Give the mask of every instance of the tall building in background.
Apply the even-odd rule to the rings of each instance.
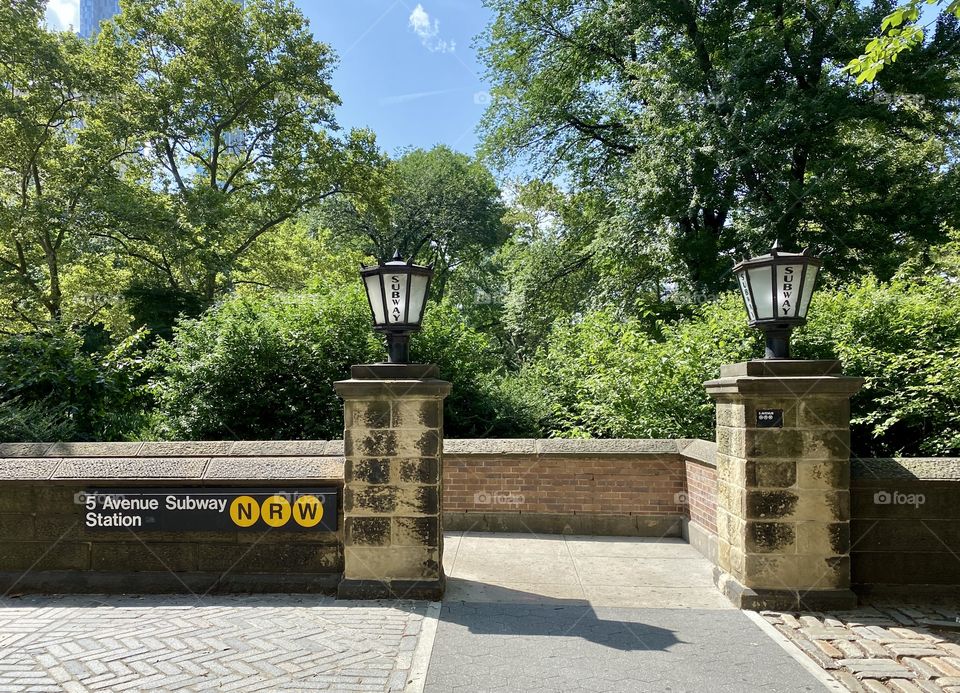
[[[101,21],[108,19],[119,13],[119,0],[80,0],[80,35],[85,38],[93,36],[98,32]]]

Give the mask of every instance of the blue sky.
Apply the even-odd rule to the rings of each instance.
[[[419,3],[408,0],[295,0],[309,19],[316,38],[331,45],[341,59],[332,82],[343,103],[337,118],[344,127],[369,127],[375,131],[381,145],[390,155],[407,146],[428,148],[441,143],[469,154],[473,153],[477,141],[476,127],[484,110],[487,88],[482,78],[482,69],[471,46],[473,39],[487,25],[489,14],[479,0],[429,0]]]
[[[441,143],[471,155],[477,143],[476,128],[485,108],[487,87],[482,79],[482,68],[471,45],[475,36],[483,31],[490,16],[479,0],[308,0],[294,0],[310,21],[315,37],[333,47],[341,60],[333,76],[333,84],[343,103],[336,116],[343,127],[370,127],[376,134],[381,147],[392,155],[409,146],[429,148]],[[49,0],[48,16],[54,27],[78,26],[78,0]]]

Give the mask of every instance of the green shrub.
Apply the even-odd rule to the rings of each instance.
[[[796,338],[796,355],[805,358],[839,358],[847,375],[865,377],[864,388],[852,399],[852,433],[854,450],[862,456],[885,455],[955,455],[960,453],[960,293],[955,285],[938,277],[883,282],[870,278],[836,291],[820,292],[811,307],[811,321]]]
[[[438,364],[441,379],[453,382],[452,391],[445,401],[445,435],[449,437],[521,437],[537,435],[540,431],[533,404],[515,387],[515,381],[505,375],[502,359],[485,335],[468,326],[459,310],[448,303],[430,304],[425,315],[422,331],[414,335],[411,341],[411,361]]]
[[[180,322],[170,343],[158,345],[155,361],[164,374],[152,384],[160,407],[156,435],[166,438],[189,439],[315,439],[340,438],[343,425],[342,403],[333,390],[333,382],[348,378],[350,365],[382,361],[386,353],[381,339],[372,330],[368,304],[360,288],[343,288],[318,295],[274,294],[263,297],[234,297],[213,308],[198,319]],[[453,381],[455,388],[446,403],[445,429],[448,436],[525,434],[523,408],[500,384],[501,364],[484,336],[466,326],[458,311],[447,304],[429,305],[422,330],[411,342],[411,360],[439,364],[441,377]]]
[[[558,437],[624,437],[629,438],[712,437],[713,408],[702,387],[702,382],[716,376],[722,363],[743,360],[755,350],[758,338],[747,331],[737,297],[731,295],[716,303],[706,305],[693,319],[655,326],[636,320],[620,321],[610,312],[589,313],[576,323],[555,326],[546,351],[521,375],[529,390],[540,393],[550,409],[549,433]]]
[[[140,335],[136,335],[107,351],[85,349],[82,337],[70,331],[63,330],[3,337],[0,341],[0,440],[5,442],[74,440],[85,441],[123,440],[137,435],[143,423],[147,397],[143,385],[143,367],[139,352]]]
[[[546,427],[553,436],[640,437],[713,437],[713,407],[701,383],[718,376],[720,365],[763,355],[760,334],[748,329],[740,296],[729,294],[701,307],[691,319],[653,326],[637,321],[619,321],[607,312],[594,312],[571,324],[556,325],[545,350],[521,373],[528,390],[541,393],[550,414]],[[960,453],[960,294],[952,284],[940,278],[878,282],[872,278],[840,290],[819,290],[810,309],[810,323],[794,335],[794,355],[801,358],[839,358],[846,374],[866,378],[865,387],[852,400],[853,450],[858,455],[947,455]]]
[[[333,389],[333,382],[348,377],[350,365],[379,360],[382,350],[370,328],[369,308],[361,291],[342,289],[319,295],[283,294],[235,297],[225,300],[196,319],[180,321],[171,342],[157,344],[154,361],[163,374],[151,385],[158,402],[157,435],[164,438],[185,439],[324,439],[341,437],[343,424],[342,405]]]

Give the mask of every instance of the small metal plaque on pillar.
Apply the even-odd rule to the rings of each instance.
[[[756,426],[759,428],[783,428],[783,409],[758,409],[756,412]]]

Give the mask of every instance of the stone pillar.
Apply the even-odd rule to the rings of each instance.
[[[445,581],[442,565],[442,492],[443,402],[452,385],[437,378],[437,366],[417,364],[376,364],[352,367],[352,379],[335,383],[336,392],[344,399],[344,574],[338,588],[338,597],[363,599],[382,598],[439,599],[443,594]]]
[[[849,398],[861,387],[863,379],[842,376],[839,361],[758,360],[722,366],[720,379],[704,383],[709,394],[716,400],[718,501],[717,505],[718,565],[714,572],[717,585],[738,607],[753,609],[814,609],[855,607],[857,598],[850,589],[850,564],[849,497],[850,459]]]

